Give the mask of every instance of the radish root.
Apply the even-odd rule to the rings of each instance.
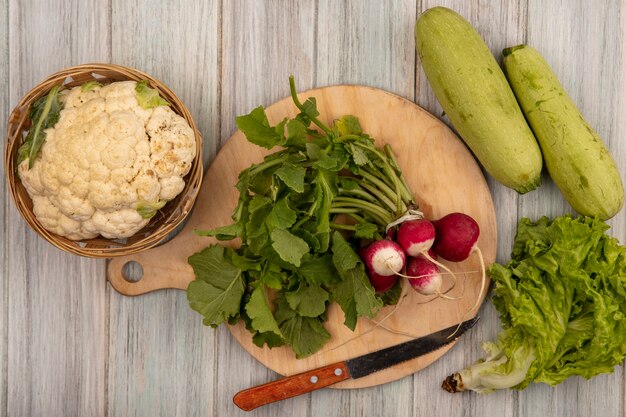
[[[386,320],[396,312],[400,306],[402,302],[407,295],[407,289],[409,285],[403,282],[401,283],[405,285],[401,285],[402,289],[398,301],[392,310],[388,313],[379,321],[371,320],[375,325],[362,333],[349,339],[338,345],[328,350],[328,351],[332,351],[339,348],[352,341],[361,337],[370,332],[374,330],[378,327],[383,327],[382,323]],[[387,327],[384,329],[390,331]],[[396,333],[393,330],[392,333]]]
[[[437,298],[442,298],[450,300],[455,300],[460,298],[452,297],[445,295],[456,286],[457,280],[456,274],[446,266],[438,262],[431,257],[426,253],[422,253],[427,259],[436,265],[442,268],[447,272],[443,273],[440,272],[441,275],[448,274],[452,275],[453,282],[450,288],[443,292],[437,291],[436,296],[431,300],[427,302],[429,302]],[[387,263],[386,265],[394,274],[403,278],[410,279],[414,279],[432,276],[434,274],[428,274],[417,276],[412,276],[406,275],[394,270],[391,265]]]
[[[422,336],[420,335],[416,335],[400,330],[394,329],[384,324],[385,321],[397,312],[404,300],[408,295],[408,289],[410,286],[407,281],[402,281],[402,290],[397,302],[392,310],[379,320],[369,319],[374,325],[358,335],[354,336],[338,345],[326,351],[329,352],[337,349],[379,328],[387,331],[391,333],[414,339]],[[461,299],[464,297],[439,297],[439,295],[435,295],[434,297],[426,301],[420,302],[415,302],[415,304],[427,304],[439,298],[444,298],[454,300]],[[455,289],[456,279],[452,286],[440,294],[444,295]],[[473,271],[463,271],[463,274],[474,273],[479,271],[471,270]],[[419,278],[428,276],[430,275],[424,275],[420,276],[414,276],[409,278]],[[450,272],[442,272],[441,275],[453,274],[451,270]],[[454,333],[449,338],[454,336],[458,331],[458,326]],[[484,265],[482,269],[484,275]],[[482,294],[483,287],[481,287],[481,292]],[[472,311],[475,307],[468,311]],[[407,276],[401,275],[399,275],[405,277]]]
[[[481,304],[482,297],[486,284],[486,270],[483,257],[482,252],[478,246],[475,246],[475,248],[471,250],[478,255],[480,263],[481,269],[481,285],[476,301],[472,307],[464,313],[460,320],[455,330],[448,338],[454,337],[458,332],[463,322],[467,316]]]
[[[455,287],[456,283],[456,276],[451,272],[452,278],[453,276],[454,281],[451,287],[447,290],[443,292],[438,291],[435,293],[435,297],[428,301],[423,303],[424,304],[434,300],[438,298],[442,298],[450,300],[456,300],[460,298],[456,297],[452,297],[445,295],[449,292]],[[408,279],[416,279],[430,277],[434,274],[427,274],[416,276],[412,276],[403,274],[399,272],[394,271],[395,274],[401,277]],[[440,275],[447,274],[445,273],[440,273]]]

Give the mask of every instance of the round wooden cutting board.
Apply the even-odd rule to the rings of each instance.
[[[302,101],[311,96],[316,97],[321,120],[327,123],[348,113],[358,117],[365,132],[376,138],[378,146],[389,142],[426,218],[437,219],[448,213],[458,211],[468,214],[478,221],[481,229],[479,244],[487,265],[494,262],[496,250],[496,219],[492,200],[482,172],[469,151],[447,126],[414,103],[382,90],[359,86],[334,86],[307,91],[299,94]],[[125,295],[137,295],[163,288],[185,289],[194,276],[186,260],[190,255],[217,241],[212,238],[199,237],[193,233],[193,229],[208,229],[231,223],[231,214],[239,197],[235,186],[239,172],[262,159],[268,152],[246,141],[242,133],[238,131],[226,143],[208,169],[193,212],[186,226],[174,239],[159,247],[127,257],[112,259],[108,266],[108,278],[116,290]],[[343,313],[336,304],[331,304],[326,327],[333,337],[319,352],[305,359],[297,360],[289,348],[259,348],[252,343],[251,335],[242,324],[229,327],[232,334],[248,352],[267,367],[283,375],[291,375],[370,352],[409,340],[409,336],[392,333],[379,327],[370,332],[373,322],[361,318],[354,333],[343,325]],[[480,295],[480,268],[477,255],[472,255],[466,262],[448,265],[459,274],[459,281],[449,295],[463,298],[453,301],[441,299],[428,303],[423,303],[427,298],[411,291],[398,310],[385,323],[386,327],[418,337],[458,323]],[[432,353],[356,380],[349,380],[333,386],[337,388],[357,388],[386,383],[416,372],[435,361],[450,348],[453,344]],[[271,124],[298,113],[291,99],[286,98],[266,108]],[[143,269],[143,278],[136,282],[127,282],[122,273],[123,266],[130,261],[138,262]],[[382,317],[394,307],[385,307],[377,317]]]

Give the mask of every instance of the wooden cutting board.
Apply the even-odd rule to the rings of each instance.
[[[299,95],[302,101],[311,96],[316,98],[322,121],[330,124],[332,120],[346,114],[357,115],[365,132],[376,138],[377,144],[391,143],[409,184],[415,192],[418,203],[427,218],[436,219],[450,212],[461,211],[476,219],[481,229],[479,244],[488,265],[496,259],[496,221],[492,199],[482,173],[470,152],[446,125],[410,101],[381,90],[359,86],[334,86],[304,92]],[[217,240],[194,235],[193,229],[207,229],[231,223],[231,215],[238,197],[235,185],[239,172],[253,163],[259,162],[268,152],[246,141],[242,133],[238,131],[226,143],[208,169],[193,212],[186,226],[175,238],[159,247],[127,257],[112,259],[108,265],[108,279],[116,290],[125,295],[138,295],[164,288],[185,289],[194,276],[191,268],[186,261],[188,257]],[[409,336],[392,333],[379,327],[371,331],[373,322],[361,318],[354,333],[343,325],[343,313],[336,304],[331,304],[326,325],[333,338],[316,354],[298,361],[289,348],[259,348],[252,343],[250,334],[241,324],[230,326],[231,333],[248,352],[267,367],[283,375],[291,375],[410,340]],[[458,323],[479,295],[480,282],[479,263],[475,254],[463,263],[448,265],[459,274],[459,282],[449,295],[463,298],[453,301],[440,299],[424,304],[427,298],[411,291],[399,309],[384,323],[387,327],[418,337]],[[349,380],[333,386],[337,388],[355,388],[376,385],[402,378],[427,366],[444,354],[452,345],[435,352],[357,380]],[[267,114],[271,124],[296,114],[297,110],[289,97],[267,107]],[[138,262],[143,269],[143,276],[138,282],[128,282],[122,274],[123,266],[130,261]],[[378,317],[383,317],[392,307],[385,307]]]

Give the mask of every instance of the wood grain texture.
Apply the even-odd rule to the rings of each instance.
[[[216,361],[215,341],[211,331],[202,327],[187,305],[185,294],[179,291],[166,291],[152,294],[145,298],[129,299],[111,290],[109,311],[110,325],[107,396],[108,416],[145,416],[149,415],[178,416],[196,416],[212,414],[217,387],[213,372]],[[219,76],[218,61],[219,39],[219,1],[175,2],[113,1],[111,29],[112,37],[112,61],[144,70],[168,85],[190,109],[203,136],[204,160],[208,161],[214,155],[219,126]]]
[[[309,95],[316,99],[321,120],[328,125],[334,120],[348,113],[357,116],[365,132],[375,138],[380,148],[385,142],[392,146],[407,182],[416,195],[416,202],[427,218],[439,218],[450,212],[463,211],[476,219],[481,229],[479,243],[487,266],[495,260],[496,242],[495,214],[490,194],[481,172],[470,153],[443,123],[409,101],[382,90],[359,86],[334,86],[302,92],[299,99],[303,102]],[[111,260],[108,267],[108,279],[118,291],[128,295],[136,295],[146,286],[152,290],[160,288],[185,288],[194,277],[186,259],[210,243],[220,243],[214,238],[199,239],[193,231],[212,229],[229,223],[239,197],[235,187],[240,172],[254,163],[260,163],[267,151],[247,141],[240,131],[230,138],[207,171],[208,181],[203,184],[195,210],[184,230],[167,244],[149,251]],[[345,327],[343,314],[337,305],[330,305],[325,326],[333,338],[316,354],[298,361],[289,347],[260,349],[252,343],[251,336],[242,323],[230,328],[234,336],[251,355],[268,367],[283,375],[290,375],[346,359],[406,341],[406,336],[393,334],[381,328],[375,328],[369,320],[360,320],[354,332]],[[464,316],[482,294],[478,294],[481,285],[480,264],[476,255],[466,261],[449,265],[451,269],[460,274],[459,283],[449,296],[463,298],[454,302],[442,299],[423,304],[425,298],[410,290],[402,306],[384,323],[391,328],[417,336],[422,336],[457,323],[472,316]],[[341,389],[377,385],[406,376],[426,366],[446,352],[446,348],[425,356],[363,378],[338,384]],[[276,123],[286,117],[294,117],[298,111],[289,97],[265,108],[270,123]],[[132,260],[143,266],[144,276],[137,284],[128,284],[121,275],[122,265]],[[429,172],[441,170],[436,180],[429,178]],[[378,315],[379,320],[391,310],[387,308]],[[413,164],[413,158],[420,160],[421,164]]]
[[[623,133],[626,128],[626,120],[623,113],[626,108],[626,80],[624,72],[624,19],[626,15],[626,3],[619,1],[606,2],[601,8],[583,0],[546,2],[531,0],[528,6],[528,43],[537,49],[545,58],[586,119],[598,132],[608,146],[622,172],[622,182],[625,178],[626,156]],[[533,386],[519,394],[519,415],[552,415],[623,416],[626,411],[624,400],[624,366],[616,368],[613,374],[599,376],[590,381],[579,378],[571,378],[553,389],[543,386]],[[539,191],[520,198],[519,215],[535,219],[542,215],[556,215],[572,211],[552,181],[544,177],[544,184]],[[609,222],[614,226],[610,233],[624,242],[626,238],[625,221],[626,214],[623,210]]]
[[[9,297],[8,288],[8,281],[9,273],[7,264],[8,258],[8,246],[5,232],[7,228],[7,212],[10,201],[10,195],[6,182],[3,177],[0,186],[0,194],[3,199],[0,205],[1,232],[0,243],[0,258],[2,259],[0,287],[0,338],[0,383],[0,415],[7,415],[8,365],[7,349],[8,345],[8,301]],[[9,106],[9,36],[8,13],[8,0],[0,0],[0,41],[0,126],[5,127],[11,110]],[[0,163],[0,168],[4,173],[4,158]]]
[[[366,85],[387,90],[412,100],[414,91],[415,59],[415,43],[413,34],[417,2],[405,0],[390,2],[362,1],[344,1],[320,0],[317,16],[317,39],[315,75],[316,85],[353,84]]]
[[[188,106],[203,137],[203,158],[205,165],[213,158],[218,147],[218,143],[215,139],[219,134],[219,70],[218,66],[220,43],[219,1],[215,0],[207,1],[197,0],[181,3],[171,0],[156,3],[140,0],[127,1],[119,0],[112,0],[111,11],[112,62],[133,67],[146,72],[163,82]]]
[[[418,2],[409,0],[389,2],[371,1],[322,1],[318,4],[317,21],[316,63],[314,69],[316,86],[340,84],[363,84],[393,92],[405,98],[414,99],[415,83],[415,52],[413,30]],[[413,378],[406,377],[385,385],[346,392],[335,390],[313,393],[311,397],[311,410],[323,410],[329,416],[371,414],[404,416],[412,414],[414,385]]]
[[[94,262],[61,253],[28,230],[11,202],[5,215],[6,229],[3,234],[7,246],[6,259],[6,276],[8,280],[8,325],[4,337],[8,338],[7,395],[7,416],[62,415],[75,416],[103,414],[105,409],[104,386],[106,324],[105,309],[105,282],[101,280],[105,262]],[[109,60],[107,2],[82,1],[60,7],[52,3],[31,1],[10,1],[8,5],[9,17],[9,101],[11,106],[17,103],[23,94],[51,73],[68,66],[95,60]]]
[[[481,415],[515,416],[515,407],[511,406],[517,402],[517,393],[509,391],[495,393],[489,396],[469,395],[451,396],[439,389],[442,377],[464,368],[485,355],[479,345],[486,340],[495,340],[500,327],[497,313],[490,302],[485,302],[480,311],[481,321],[446,357],[446,361],[440,361],[415,376],[417,385],[424,388],[415,392],[414,403],[417,410],[423,410],[423,404],[434,402],[435,408],[445,415],[460,415],[462,410],[467,410],[468,415]],[[524,42],[526,30],[526,0],[520,0],[503,2],[487,0],[471,1],[446,1],[424,0],[421,5],[420,12],[439,5],[451,8],[466,18],[479,32],[497,59],[503,47]],[[483,170],[486,176],[492,195],[496,212],[498,227],[498,247],[497,258],[501,263],[509,259],[517,222],[517,208],[518,194],[498,183]],[[442,116],[442,109],[437,101],[418,60],[417,102],[438,116]],[[442,118],[449,124],[447,117]]]
[[[289,95],[288,76],[294,73],[297,88],[301,90],[311,88],[313,84],[313,74],[315,38],[315,19],[316,3],[310,0],[304,1],[291,0],[243,1],[223,1],[222,20],[221,122],[221,145],[236,131],[235,117],[248,112],[259,105],[267,105]],[[221,391],[216,393],[217,413],[225,415],[247,415],[232,403],[232,395],[240,390],[275,379],[279,376],[261,364],[249,355],[239,346],[226,329],[217,330],[218,360],[216,364],[215,378],[221,382]],[[310,416],[310,393],[287,401],[271,404],[255,411],[256,416],[277,415]],[[237,379],[230,376],[238,375]]]
[[[169,84],[191,109],[205,138],[205,160],[210,160],[235,129],[234,117],[260,104],[268,104],[287,95],[286,75],[295,73],[299,90],[339,83],[357,83],[383,88],[412,99],[438,116],[442,113],[414,56],[413,22],[419,12],[435,5],[448,5],[471,20],[497,56],[503,47],[527,41],[544,54],[590,123],[607,142],[624,176],[626,167],[626,3],[622,0],[594,2],[582,0],[472,0],[364,1],[290,0],[165,2],[104,0],[66,1],[0,0],[0,123],[24,93],[51,72],[78,63],[110,60],[147,70]],[[480,341],[495,338],[500,322],[490,302],[481,307],[481,322],[441,360],[414,376],[373,388],[346,391],[327,389],[244,413],[230,402],[234,392],[275,379],[278,375],[266,369],[237,344],[224,327],[214,330],[202,326],[180,291],[169,291],[126,299],[105,288],[103,263],[63,255],[25,228],[2,183],[2,280],[0,319],[2,375],[0,382],[0,415],[20,417],[34,415],[61,416],[243,415],[356,416],[496,415],[518,417],[545,415],[626,417],[626,372],[619,366],[614,374],[588,380],[571,379],[555,389],[539,384],[520,393],[508,391],[486,396],[470,394],[449,395],[439,388],[442,377],[481,358]],[[546,176],[543,188],[522,197],[488,179],[498,216],[498,260],[508,260],[518,217],[558,214],[568,212],[568,206]],[[626,242],[626,216],[623,210],[612,221],[612,234]]]

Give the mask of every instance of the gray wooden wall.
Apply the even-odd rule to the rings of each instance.
[[[467,17],[478,29],[497,56],[503,47],[526,42],[541,50],[590,123],[603,135],[624,174],[626,165],[626,0],[494,0],[242,1],[52,0],[0,0],[0,127],[21,96],[50,73],[78,63],[111,62],[142,69],[168,84],[189,106],[205,138],[205,159],[208,163],[235,129],[235,116],[288,95],[287,75],[295,74],[299,89],[342,83],[362,84],[385,89],[415,101],[438,116],[442,113],[415,56],[413,35],[414,21],[421,11],[436,5],[448,5]],[[30,232],[18,213],[2,180],[1,229],[2,284],[0,288],[0,414],[8,416],[221,416],[245,414],[231,404],[234,392],[277,377],[245,353],[222,327],[216,331],[202,326],[200,317],[188,308],[184,292],[169,290],[134,298],[121,297],[105,282],[105,263],[64,254]],[[625,416],[626,378],[622,367],[590,381],[574,378],[554,389],[537,384],[522,392],[503,391],[489,396],[447,394],[438,387],[443,377],[481,357],[480,341],[494,338],[500,325],[489,301],[482,307],[480,324],[440,361],[416,375],[374,388],[346,391],[329,389],[259,409],[254,416],[432,416]],[[489,180],[499,220],[498,260],[507,261],[517,220],[524,216],[556,215],[570,211],[557,189],[547,178],[539,191],[521,196]],[[624,211],[611,221],[613,235],[626,242]]]

